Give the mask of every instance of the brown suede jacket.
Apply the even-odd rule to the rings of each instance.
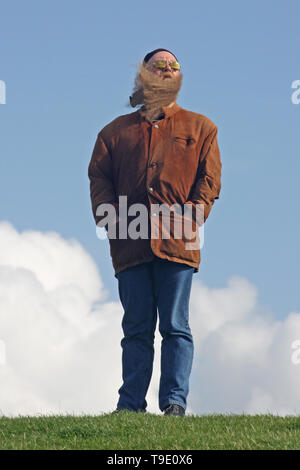
[[[93,214],[96,224],[107,229],[106,215],[96,215],[97,207],[104,203],[112,203],[116,210],[116,227],[120,224],[119,209],[119,196],[127,196],[127,208],[136,203],[144,204],[149,212],[149,227],[161,227],[161,214],[151,208],[153,204],[167,204],[169,208],[174,204],[191,204],[193,230],[197,233],[196,240],[200,240],[197,227],[201,226],[196,217],[196,204],[203,204],[205,222],[216,199],[218,199],[221,187],[221,171],[222,167],[217,139],[217,127],[207,116],[186,110],[175,103],[172,107],[163,107],[163,119],[152,122],[142,116],[139,110],[129,114],[119,116],[103,128],[98,134],[88,169],[88,175],[90,182],[90,194]],[[194,267],[194,272],[199,272],[200,254],[200,245],[195,249],[186,249],[186,243],[196,239],[184,237],[176,238],[171,224],[170,237],[164,239],[160,234],[159,238],[151,238],[152,228],[146,238],[109,238],[111,256],[115,274],[129,267],[153,260],[155,255],[164,259],[185,264]],[[138,214],[133,216],[127,212],[127,227]]]

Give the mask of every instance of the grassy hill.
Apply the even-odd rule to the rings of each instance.
[[[117,414],[104,414],[97,416],[76,416],[68,415],[12,418],[6,417],[0,417],[0,449],[97,449],[118,450],[123,449],[174,450],[216,449],[300,449],[300,417],[280,417],[272,415],[209,415],[199,416],[189,415],[182,417],[158,415],[147,413],[136,413],[123,410]]]

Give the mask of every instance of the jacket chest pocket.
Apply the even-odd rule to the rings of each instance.
[[[194,147],[196,143],[196,139],[191,136],[185,136],[175,135],[177,136],[172,136],[172,139],[175,144],[177,144],[178,143],[181,147],[190,148]]]
[[[176,134],[171,136],[171,145],[172,149],[168,153],[170,156],[168,163],[168,169],[175,179],[175,175],[180,180],[180,184],[182,184],[188,188],[188,192],[190,190],[189,186],[193,183],[196,174],[198,162],[197,153],[197,143],[196,139],[191,135],[185,134]],[[188,167],[188,173],[186,170]]]

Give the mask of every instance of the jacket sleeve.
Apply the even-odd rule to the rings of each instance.
[[[108,231],[108,224],[101,224],[102,219],[106,218],[108,214],[100,215],[96,215],[97,207],[104,203],[110,203],[115,207],[117,219],[113,221],[118,222],[119,205],[117,200],[113,178],[112,159],[108,149],[100,132],[99,131],[88,169],[88,175],[90,182],[90,195],[93,215],[96,223],[99,227],[104,227]]]
[[[196,217],[196,208],[195,204],[204,204],[204,222],[205,222],[209,214],[216,198],[218,200],[221,188],[221,172],[222,164],[220,158],[220,153],[217,138],[217,126],[215,126],[205,139],[200,156],[196,179],[192,188],[189,199],[186,203],[189,203],[193,205],[192,213],[193,220],[197,222],[199,226],[202,225]]]

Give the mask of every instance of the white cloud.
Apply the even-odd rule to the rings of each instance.
[[[232,276],[228,283],[228,287],[221,289],[209,289],[197,280],[193,285],[191,304],[191,328],[194,333],[195,351],[194,365],[191,378],[190,407],[193,412],[202,413],[248,413],[299,414],[300,410],[299,394],[300,380],[300,367],[292,363],[292,342],[300,337],[300,313],[290,313],[283,321],[275,320],[269,312],[257,303],[257,290],[250,282],[237,276]]]
[[[120,384],[120,368],[119,364],[121,332],[119,328],[122,313],[119,303],[106,301],[108,292],[104,290],[102,281],[95,263],[89,255],[76,240],[65,240],[56,233],[44,233],[29,231],[18,233],[11,224],[5,222],[0,224],[0,339],[5,343],[6,362],[0,366],[0,414],[25,414],[67,412],[79,413],[84,412],[96,413],[109,407],[114,408],[117,397],[113,390]]]
[[[117,390],[121,385],[121,323],[123,311],[119,301],[109,301],[109,292],[105,289],[96,263],[78,241],[64,239],[55,232],[24,231],[20,233],[8,222],[0,222],[0,337],[3,359],[0,363],[0,413],[12,416],[29,414],[84,413],[97,414],[115,409],[118,398]],[[231,277],[224,288],[209,288],[195,276],[192,289],[190,307],[190,322],[195,344],[195,353],[188,400],[188,413],[262,413],[269,412],[282,415],[299,413],[300,366],[292,362],[292,342],[300,337],[300,313],[290,313],[283,321],[275,320],[270,312],[258,304],[258,290],[246,279],[236,276]],[[158,389],[160,369],[160,335],[157,327],[155,342],[155,357],[153,375],[147,397],[148,411],[160,413],[158,406]]]

